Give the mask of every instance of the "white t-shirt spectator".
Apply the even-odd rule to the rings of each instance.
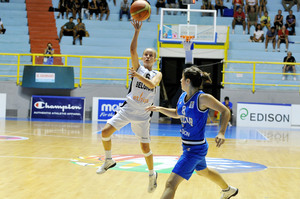
[[[258,39],[262,36],[260,35],[264,35],[264,31],[260,30],[256,30],[258,31],[254,31],[255,37],[257,39]]]

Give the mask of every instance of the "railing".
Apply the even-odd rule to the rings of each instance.
[[[257,64],[270,65],[282,65],[280,66],[287,65],[300,65],[300,63],[282,62],[273,62],[253,61],[254,62],[248,61],[225,61],[224,59],[223,69],[222,74],[223,72],[223,78],[222,85],[247,85],[252,87],[252,90],[253,94],[256,90],[256,87],[259,86],[280,87],[295,87],[300,89],[299,77],[297,81],[292,81],[293,83],[295,84],[289,84],[291,81],[290,81],[282,82],[281,79],[277,79],[277,83],[257,83],[257,75],[287,75],[300,76],[300,73],[287,73],[279,72],[257,71]],[[240,80],[244,82],[230,82],[226,81],[225,73],[226,74],[250,74],[252,77],[252,81],[251,83],[247,82],[246,84],[243,78]],[[251,64],[252,66],[252,71],[249,67],[244,71],[238,71],[232,70],[230,71],[227,66],[229,64],[239,64],[239,69],[244,67],[241,66],[244,64]],[[272,71],[279,71],[273,67]],[[282,70],[281,67],[277,68]],[[275,81],[270,81],[273,82]]]
[[[3,56],[13,56],[17,57],[16,61],[10,58],[10,63],[0,63],[0,67],[3,66],[17,66],[16,71],[15,70],[16,75],[6,75],[0,74],[0,77],[16,78],[16,84],[21,86],[22,82],[20,80],[22,77],[21,72],[21,67],[25,65],[32,65],[34,66],[39,65],[55,67],[72,67],[79,69],[78,75],[74,78],[79,82],[74,85],[76,87],[82,87],[82,80],[96,80],[119,81],[126,81],[126,87],[128,87],[130,80],[128,76],[128,72],[130,67],[130,61],[131,57],[127,57],[105,56],[96,56],[74,55],[63,55],[55,54],[53,55],[54,59],[64,59],[62,65],[48,65],[36,63],[38,59],[41,63],[41,59],[46,55],[44,54],[28,54],[6,53],[0,53],[0,58]],[[94,69],[99,69],[126,70],[126,73],[124,73],[124,77],[120,78],[108,78],[106,73],[101,75],[105,77],[83,77],[84,70],[89,69],[87,68]],[[114,67],[108,66],[100,66],[101,63],[93,66],[83,65],[83,59],[104,59],[119,60],[123,60],[127,62],[121,64],[125,66],[118,66]],[[22,63],[21,60],[22,57],[30,57],[30,61],[26,63]],[[152,68],[155,70],[159,70],[159,59],[157,59],[157,68]],[[80,60],[72,60],[73,65],[68,64],[72,58],[76,58]],[[11,59],[13,61],[11,64]],[[73,63],[76,62],[76,64]]]

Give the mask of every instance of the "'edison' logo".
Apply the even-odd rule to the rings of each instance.
[[[242,108],[242,110],[241,108],[239,112],[240,114],[240,119],[245,120],[248,115],[248,110],[246,108]]]

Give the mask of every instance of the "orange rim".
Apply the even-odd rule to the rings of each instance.
[[[195,38],[195,36],[183,35],[179,37],[181,37],[182,38],[186,40],[184,41],[189,41],[194,38]]]

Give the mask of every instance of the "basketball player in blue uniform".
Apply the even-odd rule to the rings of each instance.
[[[153,168],[153,155],[150,148],[150,124],[151,114],[147,111],[145,111],[146,107],[153,105],[156,91],[156,87],[160,82],[162,78],[162,74],[160,72],[152,70],[152,67],[156,60],[156,52],[154,49],[150,48],[145,49],[142,57],[143,65],[140,65],[137,50],[137,44],[138,36],[143,22],[133,20],[131,23],[135,29],[135,31],[130,48],[132,63],[133,68],[129,70],[132,81],[125,102],[116,115],[109,119],[102,130],[102,141],[105,152],[105,163],[97,169],[97,174],[103,174],[109,169],[115,166],[116,162],[112,159],[111,150],[111,136],[115,131],[120,129],[130,123],[133,131],[140,141],[140,145],[145,157],[149,172],[149,181],[148,192],[153,192],[157,186],[157,174]]]
[[[178,186],[184,179],[189,180],[192,174],[195,170],[198,175],[206,177],[217,184],[223,190],[221,199],[228,199],[238,194],[238,189],[228,185],[219,173],[216,171],[207,167],[205,157],[208,150],[208,144],[205,137],[205,130],[209,109],[210,108],[221,112],[222,121],[220,129],[218,134],[215,138],[216,146],[219,147],[226,141],[224,135],[229,120],[230,114],[229,110],[221,103],[212,96],[204,93],[201,89],[203,82],[211,82],[211,80],[208,73],[203,72],[195,66],[191,66],[183,71],[181,82],[181,85],[183,92],[178,101],[176,109],[153,106],[148,107],[146,110],[160,112],[172,118],[180,118],[182,127],[180,131],[182,140],[183,153],[179,159],[167,181],[165,189],[161,199],[170,199],[174,198],[175,192]]]

